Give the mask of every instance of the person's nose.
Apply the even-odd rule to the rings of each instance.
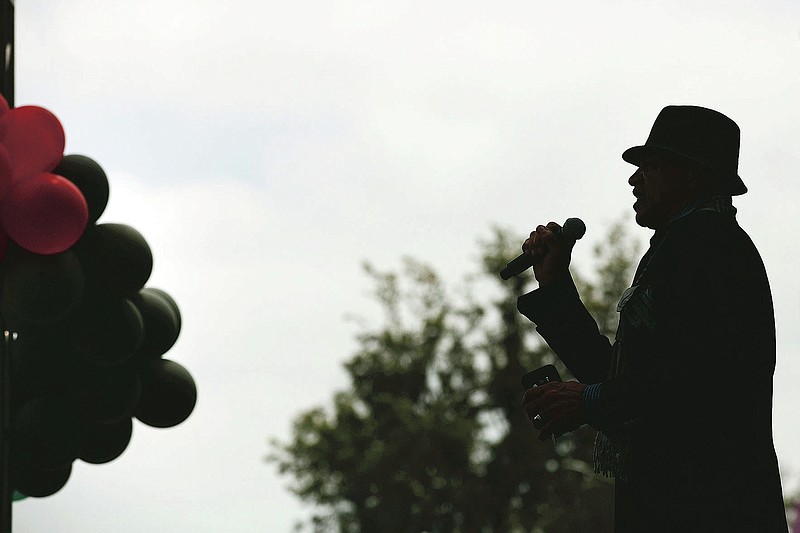
[[[628,181],[629,185],[634,186],[635,186],[642,181],[643,175],[641,168],[639,168],[631,175]]]

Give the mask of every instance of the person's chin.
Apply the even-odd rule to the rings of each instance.
[[[653,220],[650,212],[644,204],[643,206],[643,201],[639,200],[634,204],[635,218],[636,223],[640,226],[652,229],[655,229]]]

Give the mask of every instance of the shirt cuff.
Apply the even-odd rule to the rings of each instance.
[[[604,426],[600,400],[601,396],[601,383],[597,383],[585,387],[581,395],[582,410],[587,424],[598,430]]]

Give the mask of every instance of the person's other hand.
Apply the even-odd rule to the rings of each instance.
[[[582,407],[581,394],[587,385],[575,381],[563,382],[554,381],[530,389],[525,392],[523,398],[523,405],[527,415],[536,428],[540,430],[538,438],[544,441],[552,435],[557,437],[576,429],[585,423]],[[534,420],[537,415],[542,418],[538,420]]]
[[[545,226],[539,225],[530,235],[522,245],[523,253],[533,258],[533,268],[535,276],[541,287],[551,283],[567,272],[571,259],[571,252],[574,244],[564,243],[556,236],[555,232],[560,230],[561,226],[554,222],[550,222]]]

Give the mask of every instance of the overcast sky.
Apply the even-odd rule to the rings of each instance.
[[[380,321],[360,265],[366,258],[382,269],[397,269],[404,254],[423,259],[444,274],[451,287],[475,267],[476,243],[495,222],[519,232],[520,240],[537,224],[579,215],[589,227],[575,254],[576,267],[588,272],[591,245],[601,240],[611,222],[631,216],[633,199],[626,179],[634,169],[619,157],[624,149],[644,142],[657,112],[666,104],[696,104],[718,109],[736,120],[743,131],[739,172],[751,192],[735,200],[740,221],[762,252],[773,287],[779,344],[774,399],[775,444],[789,487],[800,477],[800,291],[797,202],[800,191],[800,4],[795,0],[564,1],[399,1],[17,0],[16,103],[46,106],[63,121],[68,151],[94,157],[110,175],[111,200],[101,222],[126,222],[141,231],[153,249],[156,264],[149,285],[167,290],[181,306],[184,328],[169,357],[187,367],[198,383],[199,399],[193,416],[176,428],[161,431],[136,423],[130,447],[116,462],[98,466],[77,462],[67,486],[54,496],[14,504],[16,533],[288,532],[306,510],[284,489],[289,482],[263,461],[270,437],[287,438],[293,416],[322,403],[347,384],[341,364],[354,352],[356,327],[343,316],[356,312]],[[651,233],[630,223],[631,233],[645,243]]]

